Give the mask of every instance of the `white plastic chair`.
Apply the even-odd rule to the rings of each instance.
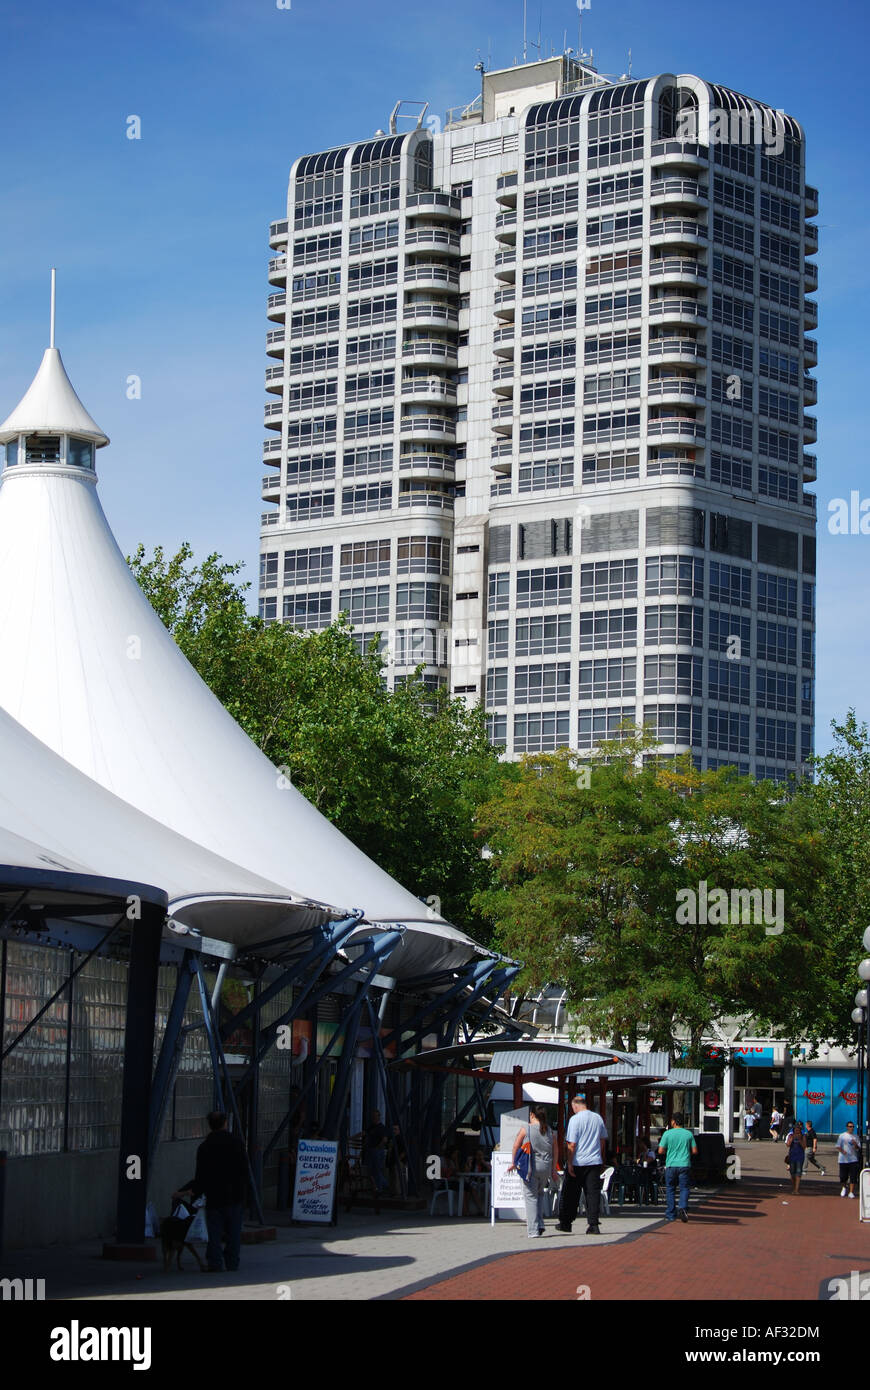
[[[601,1176],[601,1203],[605,1215],[610,1216],[609,1188],[616,1169],[612,1166],[605,1168]]]
[[[429,1209],[430,1215],[434,1215],[436,1203],[439,1197],[447,1197],[448,1216],[454,1216],[454,1191],[448,1179],[442,1178],[436,1182],[433,1191]]]
[[[600,1179],[601,1186],[600,1197],[600,1203],[605,1215],[610,1216],[609,1188],[616,1169],[612,1165],[603,1170]],[[579,1215],[586,1215],[586,1209],[585,1192],[581,1192],[579,1206]]]

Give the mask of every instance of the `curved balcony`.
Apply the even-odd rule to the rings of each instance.
[[[281,255],[270,260],[268,267],[268,278],[270,283],[275,284],[286,284],[287,272],[287,255]]]
[[[274,403],[267,403],[264,409],[264,423],[266,428],[280,431],[284,409],[282,400]]]
[[[805,255],[812,255],[817,253],[819,248],[819,230],[817,226],[811,223],[805,223],[804,229],[805,237]]]
[[[811,293],[817,290],[819,281],[818,272],[818,265],[814,262],[804,261],[804,288],[807,293]]]
[[[693,337],[669,336],[661,338],[650,339],[648,346],[648,358],[663,365],[669,363],[703,364],[706,359],[705,345]]]
[[[667,417],[647,420],[647,436],[660,445],[672,444],[677,445],[690,441],[697,446],[704,443],[706,433],[704,424],[695,420],[682,417]]]
[[[817,216],[819,211],[819,190],[813,186],[806,184],[805,189],[806,217],[812,217]]]
[[[695,142],[674,139],[652,141],[651,150],[651,160],[654,166],[665,166],[671,169],[681,166],[698,170],[707,168],[709,164],[708,148]]]
[[[495,255],[494,272],[496,278],[511,282],[515,281],[516,271],[516,251],[514,249],[500,252]]]
[[[496,193],[496,199],[503,206],[515,208],[517,204],[518,175],[514,173],[501,176],[497,179]]]
[[[403,379],[401,387],[401,395],[403,402],[412,402],[455,403],[457,393],[454,385],[433,374],[429,376],[425,376]]]
[[[420,216],[425,215],[445,218],[457,221],[461,219],[461,199],[457,196],[434,191],[427,191],[408,195],[406,199],[406,212],[411,216]]]
[[[804,452],[803,457],[803,482],[806,483],[816,481],[817,475],[817,457],[814,453]]]
[[[437,483],[423,483],[416,485],[409,480],[406,485],[402,479],[397,505],[402,509],[410,508],[414,509],[444,511],[454,511],[454,499],[451,492],[437,490]]]
[[[407,285],[411,285],[417,290],[452,291],[458,292],[459,286],[459,271],[441,265],[424,263],[420,264],[406,265],[402,281]]]
[[[707,273],[706,267],[693,258],[669,257],[661,257],[650,262],[649,273],[650,281],[659,284],[676,284],[685,283],[695,286],[706,284]]]
[[[808,414],[804,414],[803,419],[803,443],[810,444],[817,442],[817,418]]]
[[[496,329],[493,335],[494,352],[500,355],[508,354],[513,355],[515,331],[513,323],[497,329]]]
[[[663,404],[684,404],[695,405],[705,400],[706,387],[704,382],[700,382],[690,378],[675,376],[649,380],[647,388],[648,400]]]
[[[504,436],[510,436],[513,431],[513,401],[493,406],[491,418],[493,431]]]
[[[407,415],[402,417],[400,424],[401,436],[413,439],[442,441],[446,439],[454,440],[456,435],[456,424],[454,420],[446,417],[431,415]]]
[[[650,242],[657,245],[665,241],[678,245],[701,246],[706,244],[706,226],[694,219],[675,217],[651,218],[649,229]]]
[[[498,240],[511,244],[515,244],[517,215],[515,211],[508,211],[497,214],[495,221],[495,235]]]
[[[803,380],[803,405],[816,405],[818,398],[818,384],[815,378],[806,375]]]
[[[405,236],[405,248],[417,251],[428,251],[459,256],[461,241],[459,233],[452,231],[440,226],[418,226],[411,230],[407,230]]]
[[[818,327],[818,304],[814,301],[805,298],[803,309],[804,307],[803,328],[812,330]]]
[[[700,319],[705,320],[707,316],[707,307],[702,301],[675,297],[667,297],[660,299],[653,299],[649,301],[648,311],[650,320],[665,320],[677,322],[695,323]]]
[[[707,200],[707,190],[696,179],[675,177],[652,178],[650,188],[650,195],[652,203],[670,205],[702,206]]]
[[[514,367],[512,363],[507,365],[496,367],[492,372],[493,390],[501,395],[513,395],[514,385]]]
[[[283,328],[279,330],[273,330],[267,333],[266,340],[266,349],[267,355],[279,357],[283,357],[284,353],[285,337],[285,331]]]
[[[265,375],[265,387],[266,391],[272,394],[280,394],[283,392],[284,378],[284,365],[267,368]]]
[[[499,318],[508,322],[514,322],[516,294],[514,287],[495,292],[494,299],[494,314]]]
[[[419,340],[414,339],[403,342],[401,353],[403,360],[411,360],[420,364],[431,363],[439,366],[456,367],[458,360],[458,350],[455,344],[447,343],[437,340]]]
[[[805,364],[808,368],[817,365],[818,357],[818,345],[816,340],[805,336],[804,341],[804,350]]]
[[[271,221],[269,238],[270,246],[275,249],[282,245],[286,245],[289,233],[289,223],[287,219]]]
[[[457,308],[440,302],[430,303],[410,303],[405,305],[403,309],[403,322],[408,323],[413,323],[421,327],[433,327],[458,326],[459,318],[459,312]]]
[[[281,453],[281,441],[280,437],[274,437],[264,441],[262,451],[265,463],[270,457]]]
[[[267,317],[271,320],[281,322],[285,322],[287,296],[285,292],[268,295],[267,306]]]
[[[401,473],[411,478],[443,480],[453,481],[455,474],[455,459],[440,455],[434,452],[414,451],[400,455],[399,468]]]
[[[280,469],[274,473],[263,477],[261,481],[261,495],[263,501],[271,501],[276,502],[280,501],[281,479]]]

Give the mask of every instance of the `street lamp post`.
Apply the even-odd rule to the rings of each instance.
[[[865,1074],[865,1041],[864,1032],[865,1012],[863,1008],[856,1006],[851,1013],[851,1018],[857,1029],[857,1037],[858,1041],[857,1054],[858,1104],[858,1122],[857,1126],[859,1142],[863,1159],[864,1154]]]
[[[864,1089],[860,1098],[861,1107],[862,1157],[865,1166],[870,1166],[870,1089],[867,1084],[870,1062],[870,997],[868,997],[868,982],[870,982],[870,957],[866,957],[858,966],[858,975],[863,987],[857,992],[855,999],[856,1008],[861,1009],[863,1015],[864,1051]],[[870,926],[863,933],[863,944],[865,949],[870,951]]]

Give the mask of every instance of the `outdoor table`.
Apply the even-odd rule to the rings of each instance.
[[[484,1181],[484,1191],[485,1200],[482,1206],[482,1215],[487,1212],[491,1203],[491,1175],[488,1171],[478,1173],[458,1173],[455,1178],[458,1182],[458,1215],[462,1216],[464,1208],[465,1188],[466,1182],[473,1183]]]

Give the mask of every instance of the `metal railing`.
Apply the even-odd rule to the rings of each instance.
[[[705,397],[705,387],[703,383],[679,377],[673,378],[658,378],[648,383],[647,392],[649,399],[666,395],[677,394],[688,396]]]
[[[459,252],[461,245],[461,239],[459,234],[439,228],[420,228],[405,233],[405,247],[416,245],[435,245]]]
[[[650,220],[650,236],[681,236],[690,235],[703,238],[707,228],[696,220],[681,218],[662,218]]]
[[[694,179],[688,179],[670,177],[651,180],[651,198],[655,199],[663,196],[676,195],[703,200],[707,199],[707,190]]]
[[[706,267],[693,258],[664,257],[650,261],[649,276],[652,277],[673,275],[678,277],[689,276],[696,278],[706,278],[707,272]]]
[[[433,303],[434,304],[406,305],[403,311],[403,319],[408,320],[422,318],[433,318],[440,319],[446,322],[458,323],[459,315],[458,310],[449,306]]]
[[[432,207],[457,212],[461,212],[461,199],[457,196],[434,191],[428,191],[408,195],[406,201],[406,209],[411,210]]]
[[[433,340],[422,342],[405,342],[402,347],[402,357],[412,357],[441,358],[446,362],[455,363],[458,357],[458,349],[455,345],[443,343]]]
[[[694,300],[682,298],[668,298],[649,300],[649,318],[655,317],[685,315],[695,317],[707,317],[706,305]]]
[[[697,422],[679,418],[649,420],[647,426],[647,434],[651,437],[660,437],[670,435],[676,435],[681,438],[688,438],[697,440],[706,438],[706,430],[704,425]]]

